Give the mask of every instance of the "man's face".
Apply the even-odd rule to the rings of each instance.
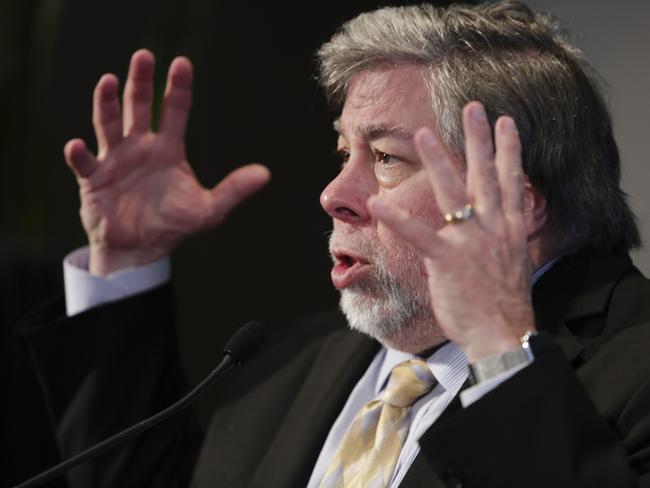
[[[440,342],[440,333],[434,327],[423,263],[418,253],[383,225],[372,219],[366,208],[366,200],[377,192],[435,228],[440,228],[444,221],[436,206],[429,183],[414,146],[413,135],[420,127],[436,128],[436,123],[431,108],[429,90],[421,67],[401,66],[362,72],[353,78],[340,118],[335,125],[339,133],[338,148],[344,164],[339,174],[322,192],[321,205],[333,217],[333,231],[330,241],[330,249],[333,259],[332,282],[341,292],[341,307],[352,327],[368,334],[391,346],[405,350],[413,348],[407,343],[415,342],[424,345]]]

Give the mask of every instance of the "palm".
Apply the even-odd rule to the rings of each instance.
[[[117,81],[113,75],[105,75],[98,83],[94,97],[94,123],[98,144],[97,158],[89,153],[82,140],[69,141],[65,151],[67,161],[76,174],[80,189],[82,221],[90,242],[92,272],[94,255],[99,257],[96,271],[104,274],[123,264],[143,264],[169,254],[182,239],[197,231],[222,221],[233,207],[268,181],[268,170],[258,165],[245,166],[231,173],[214,189],[206,189],[199,184],[185,156],[184,135],[191,99],[191,66],[188,60],[178,57],[170,66],[159,131],[154,134],[150,129],[151,97],[153,69],[153,57],[148,51],[139,51],[133,56],[124,95],[123,111],[117,97]],[[114,258],[119,255],[129,257],[118,264]]]
[[[136,141],[126,140],[100,160],[98,170],[81,183],[82,217],[86,231],[114,247],[123,248],[141,244],[155,248],[165,246],[200,227],[201,215],[208,212],[206,192],[197,182],[189,165],[182,156],[181,152],[153,133]]]

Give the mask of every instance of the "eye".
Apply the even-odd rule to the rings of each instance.
[[[348,150],[344,149],[339,149],[335,151],[337,152],[336,153],[340,159],[342,165],[345,165],[348,161],[350,157],[350,154]]]
[[[386,153],[379,151],[375,151],[375,161],[376,163],[380,163],[383,165],[391,165],[389,164],[394,163],[398,160],[396,158]]]

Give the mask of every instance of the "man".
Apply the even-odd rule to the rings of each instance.
[[[650,436],[647,346],[650,342],[648,283],[633,266],[626,252],[640,241],[634,220],[619,187],[619,161],[608,115],[578,50],[560,37],[552,21],[515,2],[474,7],[382,9],[351,20],[319,51],[320,81],[330,100],[342,110],[335,124],[343,169],[321,194],[321,204],[332,217],[333,284],[341,290],[341,308],[350,326],[366,335],[344,329],[338,314],[320,316],[286,327],[256,360],[233,375],[205,437],[197,438],[189,417],[179,417],[118,452],[72,471],[69,486],[411,486],[650,486]],[[150,132],[152,54],[139,50],[132,59],[121,110],[115,76],[102,76],[94,95],[94,121],[99,149],[94,157],[78,139],[68,143],[64,153],[79,182],[89,248],[68,258],[67,281],[83,280],[86,295],[69,294],[65,319],[61,306],[42,310],[23,325],[43,385],[64,455],[68,455],[170,404],[184,387],[174,347],[164,260],[182,239],[202,228],[219,224],[238,203],[266,183],[269,171],[255,164],[238,169],[212,190],[199,187],[184,156],[183,138],[190,102],[191,64],[179,57],[170,66],[159,132]],[[96,287],[108,289],[97,299]]]

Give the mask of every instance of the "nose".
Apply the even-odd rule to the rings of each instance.
[[[370,195],[377,192],[375,175],[368,165],[359,159],[355,160],[351,158],[342,169],[340,173],[328,184],[321,194],[320,199],[321,206],[332,218],[356,225],[365,224],[371,221],[371,217],[366,208],[366,202]]]

